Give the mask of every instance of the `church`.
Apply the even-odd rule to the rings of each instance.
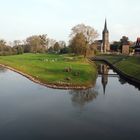
[[[103,53],[107,53],[110,52],[110,48],[109,37],[109,32],[107,26],[107,21],[105,20],[104,28],[102,34],[102,40],[97,40],[92,44],[96,50],[97,49],[99,52]]]
[[[109,38],[109,32],[107,28],[107,22],[105,19],[104,31],[103,29],[102,38],[102,43],[101,52],[106,53],[110,51],[110,47]]]

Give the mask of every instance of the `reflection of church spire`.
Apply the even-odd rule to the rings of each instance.
[[[106,76],[108,75],[102,75],[102,82],[104,95],[106,91],[107,81],[105,77]]]
[[[106,65],[102,65],[101,68],[102,66],[101,70],[102,68],[102,81],[103,89],[104,95],[106,91],[106,87],[108,82],[108,71],[109,73],[108,66]]]
[[[103,85],[104,95],[106,91],[106,85]]]

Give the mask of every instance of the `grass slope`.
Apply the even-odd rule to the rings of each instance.
[[[102,58],[106,59],[113,64],[119,69],[123,72],[140,80],[140,57],[136,56],[124,56],[108,55],[103,55]]]
[[[140,80],[140,57],[129,57],[125,59],[124,59],[121,61],[115,64],[116,68],[117,67],[122,71],[127,74],[136,78]]]
[[[0,56],[0,64],[3,64],[11,67],[30,75],[35,78],[40,80],[42,82],[50,84],[64,85],[81,86],[90,86],[96,78],[97,74],[96,70],[96,66],[94,64],[92,65],[88,63],[88,61],[81,56],[80,57],[76,57],[71,55],[62,55],[44,54],[22,54],[24,55],[4,56]],[[73,68],[71,72],[66,72],[65,69],[69,67]],[[80,73],[77,75],[76,77],[76,73]],[[67,80],[68,77],[71,80]]]

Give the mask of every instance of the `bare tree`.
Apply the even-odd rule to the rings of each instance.
[[[65,48],[66,46],[66,42],[64,41],[60,41],[58,42],[60,47],[61,48]]]
[[[73,38],[75,36],[77,35],[75,34],[82,33],[84,35],[88,44],[92,44],[99,35],[97,31],[93,28],[91,26],[87,26],[83,24],[79,24],[77,25],[72,28],[72,32],[70,36]]]
[[[27,45],[29,45],[31,49],[31,52],[37,53],[38,52],[45,52],[47,48],[48,40],[47,39],[47,35],[33,35],[35,36],[31,36],[26,39]]]
[[[14,46],[19,46],[21,43],[21,41],[19,40],[14,40],[13,45]]]
[[[48,38],[47,41],[48,45],[47,43],[48,48],[53,47],[57,41],[53,39]]]
[[[86,47],[86,41],[85,36],[81,33],[77,33],[75,37],[74,36],[70,43],[70,45],[72,52],[78,55],[83,55],[85,53]]]
[[[87,54],[87,49],[89,49],[89,45],[91,45],[99,35],[97,31],[93,28],[91,26],[87,26],[83,24],[79,24],[77,25],[72,28],[72,32],[70,36],[72,39],[73,40],[77,35],[78,34],[83,34],[85,38],[86,43],[85,48],[87,48],[83,50],[85,50],[84,53],[85,58]]]

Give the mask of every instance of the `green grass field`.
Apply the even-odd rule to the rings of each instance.
[[[119,69],[126,74],[134,77],[140,80],[140,57],[138,56],[124,56],[118,55],[120,56],[114,55],[102,55],[101,57],[109,61],[110,62]]]
[[[110,63],[114,64],[119,62],[122,61],[122,60],[127,58],[129,56],[119,55],[110,55],[105,54],[101,55],[98,55],[98,57],[105,59],[107,59]]]
[[[140,57],[128,57],[126,58],[125,58],[121,61],[115,64],[116,68],[117,67],[122,71],[127,74],[136,78],[140,80]]]
[[[55,84],[60,86],[63,85],[82,86],[91,86],[94,82],[96,80],[97,74],[96,66],[89,63],[87,59],[86,59],[81,56],[77,57],[72,55],[64,55],[44,54],[24,54],[22,55],[4,56],[0,56],[0,64],[3,64],[9,66],[27,74],[30,75],[35,78],[46,84]],[[65,70],[69,68],[71,68],[71,70],[72,71],[68,72]]]

